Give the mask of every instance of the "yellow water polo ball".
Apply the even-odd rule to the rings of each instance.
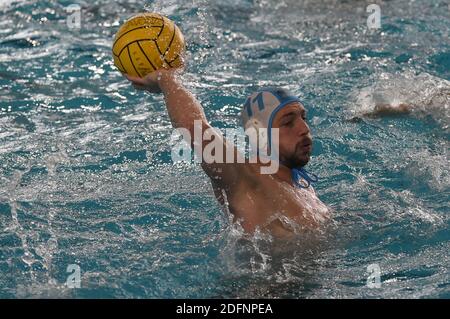
[[[176,68],[182,66],[182,58],[185,48],[185,43],[183,35],[175,23],[166,17],[156,13],[141,13],[127,20],[120,28],[115,36],[112,49],[114,62],[115,66],[123,73],[134,76],[142,77],[156,70],[163,68]]]

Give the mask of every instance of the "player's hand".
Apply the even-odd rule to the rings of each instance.
[[[137,90],[145,90],[152,93],[162,93],[161,82],[166,81],[174,80],[178,74],[183,70],[179,68],[174,69],[160,69],[153,72],[147,75],[143,78],[132,76],[125,74],[124,75],[132,84]]]

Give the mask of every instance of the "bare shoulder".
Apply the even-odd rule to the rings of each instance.
[[[231,163],[219,165],[209,165],[202,163],[202,167],[203,169],[211,180],[215,187],[221,188],[230,191],[234,189],[243,183],[252,185],[258,183],[258,173],[260,168],[258,164],[246,163]]]

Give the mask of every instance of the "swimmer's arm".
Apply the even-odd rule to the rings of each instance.
[[[396,115],[407,114],[411,112],[413,107],[409,104],[403,103],[401,103],[397,105],[385,104],[377,104],[372,111],[364,113],[363,115],[369,117],[378,117]]]
[[[202,167],[210,178],[219,179],[226,184],[232,183],[239,177],[239,165],[233,163],[237,163],[237,159],[240,155],[236,147],[225,140],[222,135],[216,132],[212,134],[211,140],[202,140],[201,150],[194,143],[194,121],[199,121],[202,129],[202,133],[211,128],[211,126],[207,120],[202,106],[192,93],[187,90],[181,82],[176,69],[169,70],[160,70],[147,75],[144,79],[126,76],[133,84],[135,88],[155,93],[163,92],[166,105],[172,124],[175,128],[183,128],[189,131],[191,138],[191,147],[198,153],[203,151],[206,145],[210,143],[212,139],[219,139],[224,147],[224,157],[221,163],[207,163],[203,157]],[[225,164],[225,159],[226,149],[233,148],[234,159],[231,164]]]

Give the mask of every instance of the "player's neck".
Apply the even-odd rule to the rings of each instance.
[[[281,163],[280,162],[278,171],[275,175],[277,176],[277,178],[288,183],[292,185],[292,173],[291,168]]]

